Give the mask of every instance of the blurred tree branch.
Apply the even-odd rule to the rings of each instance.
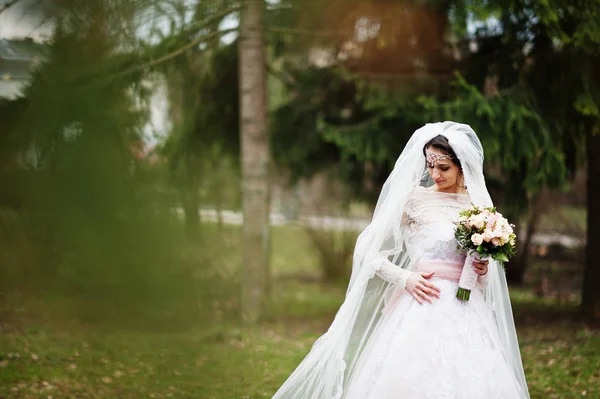
[[[291,28],[287,28],[273,27],[265,26],[265,31],[276,33],[300,35],[318,37],[343,37],[347,36],[347,33],[342,31],[316,31],[307,29]]]
[[[284,70],[277,70],[267,63],[265,66],[268,73],[275,77],[287,87],[292,89],[297,83],[296,79],[292,75],[288,73]]]
[[[195,46],[228,33],[234,32],[238,30],[237,28],[232,28],[230,29],[222,30],[211,33],[197,38],[193,40],[187,44],[157,59],[148,62],[142,65],[136,66],[122,72],[118,75],[120,76],[139,71],[155,66],[169,60],[182,54],[187,50],[191,49]]]
[[[201,21],[194,23],[176,34],[167,36],[159,43],[141,50],[114,55],[105,62],[100,64],[95,69],[82,71],[78,76],[72,77],[62,83],[68,85],[77,86],[81,89],[88,89],[105,85],[116,79],[155,67],[181,55],[198,45],[209,42],[226,34],[237,31],[238,28],[210,31],[210,27],[228,15],[239,10],[239,6],[234,6],[223,10]],[[203,30],[208,32],[200,35],[197,34]],[[189,38],[196,35],[198,36],[190,40]],[[187,43],[183,44],[187,39]]]

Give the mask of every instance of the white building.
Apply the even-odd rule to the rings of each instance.
[[[45,57],[45,45],[35,42],[31,39],[0,39],[0,97],[9,98],[11,99],[20,96],[25,85],[29,80],[33,70]]]

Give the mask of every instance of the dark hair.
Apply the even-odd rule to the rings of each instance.
[[[451,156],[453,163],[457,165],[458,167],[462,169],[461,163],[456,154],[450,145],[447,138],[442,135],[438,135],[429,141],[428,141],[423,148],[423,153],[426,158],[426,152],[427,148],[432,147],[441,150],[445,154]]]

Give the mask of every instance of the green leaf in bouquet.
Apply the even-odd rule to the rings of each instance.
[[[509,259],[505,253],[501,252],[497,254],[496,253],[495,259],[501,262],[508,262],[509,260]]]

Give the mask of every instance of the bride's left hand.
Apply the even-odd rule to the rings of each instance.
[[[472,262],[472,264],[475,268],[475,272],[481,276],[487,274],[489,261],[487,260],[483,260],[475,258]]]

